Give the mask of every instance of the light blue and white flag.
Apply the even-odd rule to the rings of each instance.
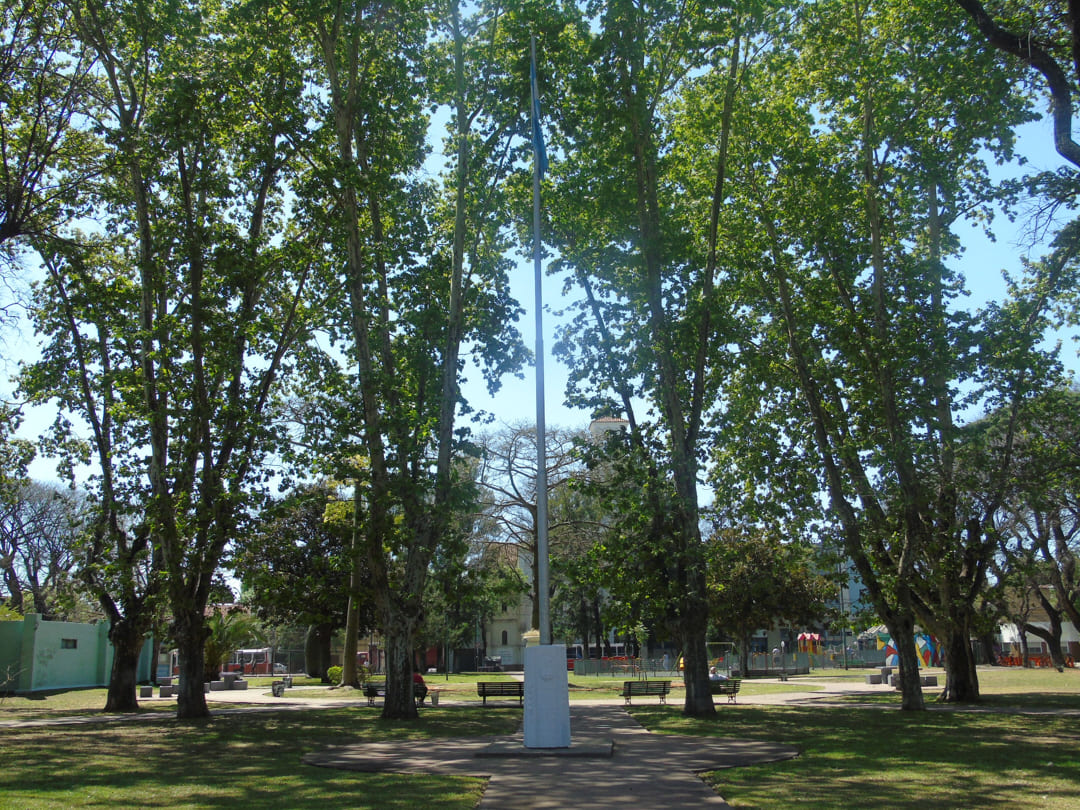
[[[535,47],[533,47],[531,55],[530,75],[532,110],[531,109],[532,137],[534,157],[541,179],[548,169],[548,162],[541,124],[541,116],[539,95],[537,83],[537,76],[535,56]]]

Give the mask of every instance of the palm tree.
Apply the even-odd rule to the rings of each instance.
[[[220,676],[221,668],[228,660],[232,651],[256,644],[263,643],[264,637],[256,617],[240,609],[224,612],[217,608],[207,620],[208,637],[205,643],[205,678],[209,681],[217,680]]]

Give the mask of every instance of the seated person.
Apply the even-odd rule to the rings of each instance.
[[[718,672],[717,668],[714,666],[709,669],[709,677],[710,681],[717,682],[724,681],[728,680],[727,676],[722,674]]]
[[[427,695],[428,690],[424,680],[420,672],[413,672],[413,693],[418,703],[422,704]]]

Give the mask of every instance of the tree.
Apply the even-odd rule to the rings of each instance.
[[[552,238],[585,299],[580,314],[565,332],[559,347],[574,364],[575,403],[602,413],[621,413],[627,417],[637,471],[624,487],[640,486],[641,501],[632,544],[670,578],[657,599],[665,600],[685,653],[686,714],[707,716],[714,712],[707,674],[705,585],[698,485],[710,413],[719,402],[733,325],[720,257],[720,218],[728,197],[728,153],[733,108],[742,85],[742,62],[760,28],[750,8],[707,8],[628,0],[604,4],[574,42],[579,61],[564,72],[557,143],[575,158],[553,168]],[[710,124],[715,128],[704,171],[709,193],[690,202],[684,197],[680,162],[670,159],[680,139],[672,118],[682,92],[706,75],[721,89]],[[655,421],[645,424],[634,411],[644,399]]]
[[[328,507],[339,503],[339,495],[327,481],[296,489],[285,497],[266,505],[247,539],[233,559],[233,567],[260,619],[266,622],[307,625],[314,644],[307,650],[306,669],[310,676],[324,678],[330,663],[330,648],[333,632],[342,626],[348,588],[346,532],[340,522],[328,514]],[[371,626],[373,616],[364,618],[364,627]]]
[[[1080,454],[1077,449],[1077,411],[1080,395],[1074,388],[1053,389],[1028,403],[1015,421],[1005,412],[996,412],[972,427],[968,464],[977,471],[992,468],[991,458],[1001,454],[1012,433],[1016,433],[1006,496],[998,502],[995,517],[999,548],[995,569],[1003,591],[999,601],[1026,609],[1010,611],[1010,619],[1048,642],[1056,665],[1063,665],[1060,636],[1063,618],[1080,627],[1080,584],[1076,572],[1076,558],[1080,536]],[[1028,607],[1039,605],[1049,617],[1052,627],[1050,633],[1027,621]],[[977,474],[972,486],[986,486],[985,477]]]
[[[44,360],[32,369],[27,384],[41,401],[51,399],[89,426],[97,474],[98,519],[94,542],[127,594],[115,600],[104,586],[99,595],[109,611],[118,661],[132,674],[130,648],[143,637],[159,572],[172,609],[172,635],[180,649],[179,718],[202,717],[208,712],[202,687],[206,607],[214,574],[228,544],[238,536],[243,506],[269,445],[268,404],[307,316],[300,305],[310,267],[303,235],[288,239],[283,202],[291,168],[292,144],[305,127],[296,114],[302,92],[286,32],[269,16],[249,15],[243,8],[156,6],[67,2],[77,36],[94,52],[101,79],[100,105],[93,121],[109,154],[101,190],[92,197],[107,234],[54,246],[38,305],[39,331],[51,340]],[[134,680],[116,687],[126,709],[134,706]],[[58,422],[58,440],[70,440],[71,426],[63,416]]]
[[[1006,302],[983,313],[965,313],[956,305],[962,282],[945,265],[956,245],[952,225],[991,200],[982,148],[1009,158],[1013,126],[1029,117],[1021,100],[1007,93],[1014,77],[959,35],[945,42],[917,4],[816,4],[805,9],[791,35],[798,37],[798,55],[777,48],[773,73],[791,78],[791,89],[762,98],[755,115],[771,110],[757,125],[758,136],[735,186],[757,216],[764,242],[747,243],[746,263],[760,310],[758,335],[745,345],[760,379],[745,392],[750,422],[765,418],[785,426],[783,436],[799,446],[786,457],[816,465],[846,548],[878,612],[899,645],[902,675],[917,668],[913,632],[916,619],[941,638],[947,651],[946,700],[970,701],[979,697],[970,641],[994,548],[991,506],[970,500],[957,456],[964,437],[958,416],[970,405],[1016,407],[1055,377],[1055,362],[1036,348],[1047,324],[1047,303],[1063,289],[1064,272],[1040,267]],[[922,709],[921,693],[914,678],[904,678],[904,709]]]
[[[126,352],[127,304],[131,304],[131,289],[115,279],[123,260],[105,242],[86,242],[70,259],[57,250],[45,256],[46,277],[37,290],[36,332],[48,337],[41,360],[24,367],[19,383],[31,402],[43,404],[55,399],[59,413],[47,440],[63,474],[74,483],[74,467],[87,462],[91,451],[99,472],[87,482],[89,514],[79,560],[80,579],[109,622],[109,637],[114,650],[106,707],[107,711],[134,711],[137,662],[146,635],[153,623],[160,586],[161,559],[152,547],[150,527],[139,505],[139,485],[120,475],[127,459],[140,454],[144,435],[124,417],[124,407],[131,405],[129,369],[136,363]],[[73,435],[73,418],[92,426],[91,448]]]
[[[480,474],[481,483],[487,493],[484,506],[488,541],[494,545],[506,545],[517,549],[517,558],[527,560],[530,567],[529,583],[532,599],[532,628],[539,628],[539,559],[537,551],[537,432],[534,426],[519,425],[506,427],[497,434],[480,441],[483,448],[483,464]],[[549,427],[546,431],[546,477],[549,501],[555,500],[554,493],[565,485],[581,464],[573,446],[580,436],[571,432]],[[560,540],[574,531],[567,521],[574,518],[549,508],[549,549],[552,557],[560,555]]]
[[[61,620],[64,616],[64,593],[71,585],[72,574],[77,562],[83,521],[86,517],[82,500],[77,493],[33,481],[26,481],[14,488],[9,500],[0,500],[0,569],[7,592],[9,607],[21,613],[35,612],[47,620]]]
[[[722,529],[713,533],[708,542],[707,559],[710,616],[721,631],[739,640],[741,672],[748,673],[750,640],[757,631],[781,623],[799,625],[820,622],[828,613],[826,603],[836,586],[816,571],[814,550],[798,543],[784,542],[777,536],[763,532]]]
[[[494,378],[523,357],[512,324],[518,310],[507,294],[504,217],[508,143],[521,126],[526,73],[506,74],[504,30],[517,18],[480,4],[466,24],[455,1],[440,7],[445,37],[431,66],[446,65],[447,72],[424,76],[416,72],[431,34],[419,4],[339,2],[317,13],[294,7],[294,18],[316,63],[324,97],[322,139],[309,152],[319,193],[307,215],[331,228],[344,262],[326,264],[336,272],[326,287],[338,291],[332,337],[341,341],[350,366],[347,372],[327,357],[337,396],[326,400],[338,414],[343,403],[355,405],[349,418],[336,420],[335,476],[356,481],[355,509],[387,651],[386,717],[414,717],[417,709],[411,695],[414,641],[421,622],[426,579],[436,552],[465,542],[454,514],[473,510],[472,482],[458,462],[466,447],[454,423],[462,404],[460,390],[463,347],[471,347]],[[445,103],[449,110],[449,169],[444,197],[416,174],[424,156],[427,99]],[[489,63],[493,69],[477,82],[466,81]],[[335,201],[327,221],[323,199]]]
[[[86,197],[82,194],[97,168],[95,159],[98,149],[80,121],[92,109],[93,53],[76,35],[66,6],[35,0],[5,0],[0,7],[0,87],[4,87],[0,109],[0,268],[14,262],[17,247],[36,247],[58,238],[61,226],[86,208]]]

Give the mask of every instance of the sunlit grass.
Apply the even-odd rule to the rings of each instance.
[[[988,708],[1005,708],[1010,707],[1080,710],[1080,669],[1067,669],[1060,673],[1053,669],[1031,669],[1000,667],[981,667],[978,671],[979,686],[981,699],[979,705]],[[861,692],[843,697],[843,701],[899,706],[902,698],[897,690],[883,686],[881,692]],[[938,676],[938,687],[923,690],[927,705],[934,706],[942,694],[945,683],[944,671],[939,669],[926,670]]]
[[[720,711],[712,721],[686,719],[676,707],[635,707],[632,714],[652,731],[780,742],[800,748],[799,758],[779,763],[713,772],[706,778],[733,807],[766,810],[792,807],[817,809],[877,806],[891,808],[964,808],[988,806],[1061,810],[1076,808],[1080,789],[1080,734],[1075,717],[941,711],[914,713],[877,709],[739,705]]]
[[[434,807],[467,810],[476,806],[483,789],[483,780],[429,775],[365,774],[310,767],[301,763],[302,754],[336,745],[386,739],[425,739],[436,745],[442,737],[512,733],[522,717],[517,709],[490,708],[482,712],[460,707],[430,709],[416,722],[382,721],[375,712],[329,707],[309,712],[263,712],[212,717],[201,721],[181,723],[170,718],[152,722],[5,729],[0,737],[0,756],[6,765],[0,772],[0,808],[110,807],[229,808],[255,806],[320,810],[328,806],[356,808],[399,808]]]
[[[771,741],[797,746],[802,755],[788,762],[715,772],[707,778],[733,807],[771,810],[795,806],[817,810],[874,806],[903,809],[989,807],[1072,809],[1080,795],[1080,722],[1054,710],[1080,710],[1080,671],[986,668],[979,671],[983,711],[961,711],[935,705],[930,692],[927,713],[900,712],[895,690],[860,691],[852,701],[881,700],[881,707],[721,704],[713,720],[691,720],[682,715],[681,679],[672,677],[673,694],[667,707],[646,701],[630,710],[645,726],[657,732]],[[400,739],[428,740],[434,746],[447,737],[513,733],[523,717],[518,706],[477,707],[472,703],[426,708],[417,722],[383,721],[358,691],[323,688],[289,691],[344,702],[301,711],[234,713],[182,724],[172,717],[61,727],[7,728],[0,731],[0,809],[71,807],[219,808],[254,805],[282,808],[475,808],[483,789],[483,780],[427,775],[364,774],[302,766],[303,753],[361,741]],[[0,719],[61,717],[99,712],[106,699],[103,688],[19,698],[3,698]],[[744,679],[740,696],[814,690],[830,681],[853,686],[866,671],[830,672],[790,678],[786,681]],[[505,680],[510,674],[426,676],[427,683],[452,698],[476,700],[476,680]],[[624,678],[571,676],[572,696],[616,698]],[[994,710],[1014,707],[1051,710],[1047,713],[1026,715]],[[160,712],[175,712],[174,701],[142,702]],[[251,688],[268,689],[253,679]]]
[[[608,699],[621,696],[624,681],[632,679],[628,677],[614,679],[607,675],[579,676],[571,674],[569,681],[571,699]],[[821,684],[807,681],[802,683],[793,680],[783,683],[770,680],[742,679],[739,696],[754,696],[798,692],[816,692],[824,688]],[[649,678],[656,680],[671,680],[671,693],[668,699],[680,703],[684,698],[684,687],[681,674],[671,677]]]
[[[28,696],[0,696],[0,721],[19,720],[88,715],[102,712],[107,700],[107,690],[103,688],[86,689],[36,693]],[[140,711],[155,712],[170,711],[175,712],[175,702],[157,701],[140,701]]]

